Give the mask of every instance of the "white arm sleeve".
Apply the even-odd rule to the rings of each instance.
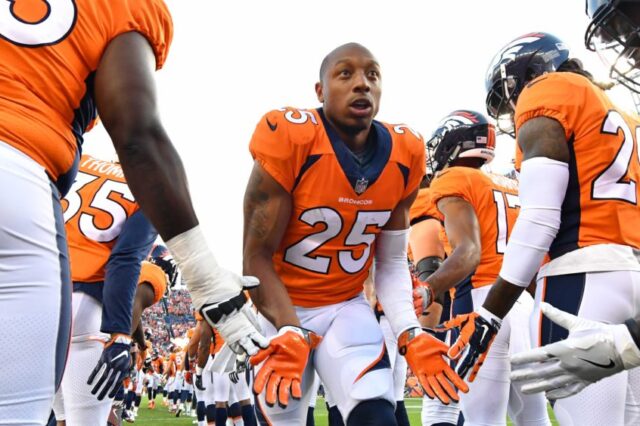
[[[213,254],[207,244],[199,225],[174,237],[166,242],[167,247],[173,256],[182,275],[182,279],[191,294],[193,304],[198,310],[206,303],[215,303],[224,301],[238,294],[243,288],[239,278],[227,273],[223,268],[219,267]]]
[[[561,210],[568,184],[569,174],[568,164],[544,157],[536,157],[522,162],[519,186],[519,196],[521,204],[521,210],[509,239],[504,257],[500,275],[504,280],[522,287],[527,287],[538,270],[544,257],[557,234],[561,220]]]
[[[377,298],[381,305],[395,335],[399,336],[405,330],[420,326],[413,307],[412,284],[407,259],[407,253],[409,229],[404,230],[382,231],[376,238],[375,269],[374,282]]]

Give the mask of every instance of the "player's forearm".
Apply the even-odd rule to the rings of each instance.
[[[137,344],[141,351],[142,350],[146,349],[146,344],[144,334],[142,327],[142,325],[139,321],[138,324],[131,334],[133,341]]]
[[[199,343],[198,347],[197,360],[197,366],[201,368],[205,367],[209,357],[210,351],[211,340],[213,335],[213,331],[209,325],[203,321],[200,324],[201,334]]]
[[[165,241],[196,226],[198,222],[191,200],[185,171],[180,158],[160,123],[154,123],[141,129],[134,129],[119,136],[121,141],[115,144],[128,184],[142,209]]]
[[[152,287],[147,283],[143,283],[137,286],[133,305],[132,322],[131,326],[132,336],[141,323],[142,314],[145,309],[153,304],[154,296],[154,291]]]
[[[470,243],[457,246],[452,253],[432,275],[428,278],[428,282],[434,292],[436,298],[465,279],[470,276],[477,267],[480,261],[480,248]]]
[[[274,270],[272,259],[270,255],[262,254],[258,253],[253,255],[245,255],[244,270],[244,274],[256,276],[260,280],[261,284],[257,288],[250,290],[252,300],[261,314],[278,329],[283,326],[290,325],[299,327],[300,323],[290,298],[284,285]]]
[[[517,300],[525,289],[525,287],[518,286],[510,283],[500,277],[499,276],[493,285],[483,305],[484,308],[500,318],[504,318],[511,309]]]

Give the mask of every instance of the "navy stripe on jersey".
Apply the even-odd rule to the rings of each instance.
[[[78,172],[81,155],[81,149],[79,145],[74,160],[71,166],[68,171],[58,177],[58,178],[55,182],[55,184],[62,197],[66,196],[67,193],[75,181],[76,176]]]
[[[550,247],[549,252],[550,258],[554,259],[566,253],[578,249],[579,232],[581,216],[580,203],[580,188],[578,178],[578,173],[574,146],[575,138],[573,134],[568,142],[568,146],[570,158],[568,163],[569,167],[569,179],[566,194],[561,209],[561,224],[557,235]]]
[[[585,273],[571,274],[545,277],[544,301],[561,310],[577,316],[582,301],[585,285],[586,277]],[[566,339],[568,336],[568,330],[556,324],[543,315],[540,325],[540,344],[544,345]]]
[[[291,192],[293,192],[299,183],[301,179],[308,169],[312,166],[320,159],[321,155],[319,154],[314,154],[316,155],[311,155],[307,158],[305,162],[301,168],[296,178],[293,186]]]
[[[390,157],[392,145],[392,140],[391,135],[383,124],[374,120],[370,131],[371,143],[375,143],[375,153],[373,159],[366,167],[362,167],[357,163],[347,145],[340,138],[335,130],[327,120],[321,108],[316,109],[323,122],[324,127],[340,165],[351,185],[355,191],[357,181],[364,178],[367,182],[367,187],[371,187],[378,179],[387,164]]]
[[[60,198],[57,189],[53,183],[50,183],[52,194],[52,202],[56,228],[56,241],[59,255],[61,296],[57,338],[55,354],[55,386],[57,390],[60,385],[66,364],[70,341],[72,322],[72,301],[71,297],[72,287],[67,242],[62,209],[60,203]]]
[[[83,144],[83,136],[87,128],[97,117],[97,110],[94,93],[94,87],[95,71],[89,75],[85,81],[85,85],[86,89],[85,94],[81,100],[78,108],[74,110],[74,117],[71,126],[79,147]]]
[[[405,190],[408,184],[409,173],[410,171],[408,167],[402,164],[398,163],[397,162],[398,169],[399,167],[401,174],[402,172],[404,183]]]

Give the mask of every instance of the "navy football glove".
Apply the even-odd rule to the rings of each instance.
[[[196,366],[196,371],[194,384],[197,389],[201,391],[205,391],[206,388],[203,386],[202,379],[203,368]]]
[[[92,395],[97,395],[98,400],[103,400],[108,393],[108,398],[114,398],[116,393],[121,386],[124,378],[128,376],[129,372],[131,356],[130,358],[131,339],[129,336],[121,334],[113,334],[110,340],[106,343],[100,359],[88,379],[87,384],[91,385],[95,383],[91,391]]]
[[[469,381],[473,382],[485,360],[489,349],[499,330],[501,325],[501,320],[482,307],[475,312],[467,314],[459,315],[444,324],[446,329],[456,327],[460,328],[460,333],[458,339],[451,346],[448,352],[449,358],[458,360],[456,371],[460,377]]]

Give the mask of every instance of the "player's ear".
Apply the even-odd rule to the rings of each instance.
[[[324,103],[323,87],[322,82],[317,82],[315,85],[315,89],[318,101],[321,103]]]

